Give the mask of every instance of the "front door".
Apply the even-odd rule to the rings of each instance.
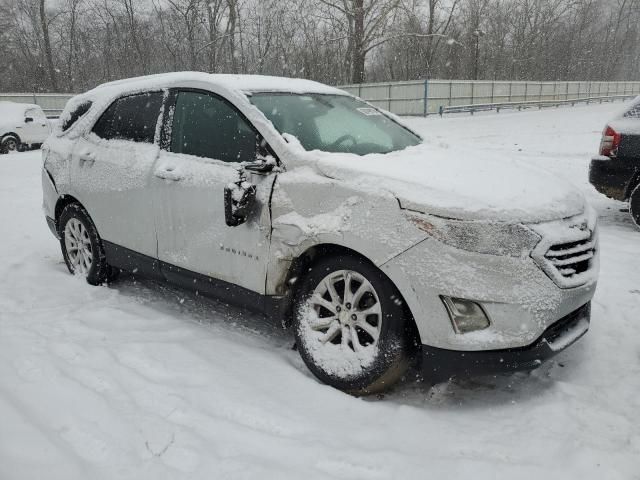
[[[163,270],[167,276],[178,275],[187,276],[192,272],[232,283],[258,293],[264,293],[271,230],[270,223],[269,201],[274,175],[252,175],[246,179],[257,186],[256,206],[246,223],[233,227],[226,226],[224,212],[224,187],[239,180],[239,162],[255,160],[257,133],[245,118],[227,100],[208,92],[189,90],[172,92],[166,131],[170,132],[161,151],[152,176],[156,209],[156,224],[159,260],[163,263]],[[202,291],[209,289],[203,285]]]
[[[122,97],[114,102],[102,115],[91,131],[77,140],[72,153],[71,172],[71,184],[74,189],[71,193],[84,205],[95,224],[102,239],[155,259],[157,253],[152,195],[149,189],[149,178],[159,150],[158,143],[154,141],[164,92],[151,92]]]

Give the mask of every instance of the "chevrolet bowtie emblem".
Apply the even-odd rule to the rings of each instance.
[[[584,231],[588,230],[588,222],[585,220],[579,224],[575,224],[570,226],[570,228],[577,228],[582,231]]]

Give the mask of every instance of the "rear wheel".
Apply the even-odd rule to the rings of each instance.
[[[95,226],[85,209],[79,203],[72,203],[65,207],[59,217],[58,224],[61,248],[65,262],[70,273],[84,277],[91,285],[98,285],[115,278],[117,272],[107,264],[103,246]]]
[[[0,141],[0,153],[11,153],[16,151],[20,151],[21,147],[21,143],[18,137],[14,135],[5,135]]]
[[[400,295],[386,276],[373,265],[363,259],[350,256],[336,256],[322,259],[313,265],[301,284],[294,311],[294,331],[299,352],[311,372],[323,382],[341,390],[358,395],[376,393],[389,388],[401,378],[409,365],[411,343],[406,330],[407,320]]]
[[[640,228],[640,183],[633,191],[630,197],[629,204],[629,209],[633,220],[636,225]]]

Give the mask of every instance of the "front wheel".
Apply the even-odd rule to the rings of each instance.
[[[10,153],[18,151],[21,151],[22,145],[20,141],[16,136],[12,135],[7,135],[0,140],[0,153]]]
[[[70,273],[86,278],[87,282],[93,285],[98,285],[115,278],[115,271],[107,264],[103,246],[95,226],[85,209],[79,204],[73,203],[66,206],[59,217],[58,224],[61,247],[64,259]]]
[[[297,296],[294,313],[294,332],[299,352],[310,371],[323,382],[341,390],[358,395],[376,393],[389,388],[401,378],[409,365],[410,343],[407,331],[407,317],[400,295],[387,277],[373,265],[363,259],[350,256],[335,256],[322,259],[313,265],[303,280]]]
[[[640,228],[640,184],[635,187],[635,188],[631,194],[629,200],[629,209],[632,219],[637,227]]]

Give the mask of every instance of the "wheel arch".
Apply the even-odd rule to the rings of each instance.
[[[640,186],[640,167],[638,168],[637,168],[627,185],[625,193],[625,200],[631,199],[630,198],[635,189],[639,186]]]
[[[401,300],[406,315],[408,320],[408,334],[411,340],[417,346],[421,345],[421,340],[414,316],[407,302],[399,289],[390,277],[365,255],[351,248],[339,244],[331,243],[320,243],[309,247],[292,260],[285,278],[285,297],[287,300],[283,320],[286,327],[291,324],[292,316],[292,308],[300,283],[298,279],[302,277],[309,268],[316,262],[319,257],[329,255],[346,255],[362,259],[378,270],[393,286],[397,292]]]
[[[18,147],[21,143],[22,145],[22,140],[18,134],[14,132],[5,132],[4,134],[0,135],[0,144],[2,144],[7,137],[15,137],[18,143]]]
[[[81,202],[76,198],[71,195],[63,194],[58,199],[55,206],[54,211],[54,219],[57,231],[59,228],[59,224],[58,224],[60,216],[65,207],[70,204],[75,203],[79,204],[83,209],[84,207]]]

